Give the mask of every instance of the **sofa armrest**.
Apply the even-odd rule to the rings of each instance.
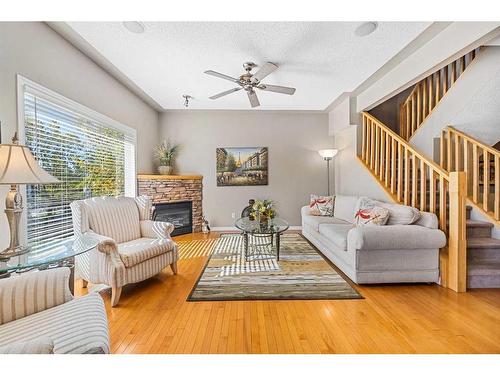
[[[437,249],[445,246],[446,242],[445,234],[441,230],[435,229],[431,229],[417,225],[388,225],[384,226],[362,226],[351,229],[348,233],[347,239],[348,245],[348,249],[353,250],[393,250],[416,249]]]
[[[54,344],[53,340],[48,337],[41,337],[23,342],[17,342],[7,345],[0,347],[0,354],[54,354]]]
[[[174,225],[172,223],[166,222],[148,220],[144,220],[140,222],[141,233],[142,237],[164,239],[171,239],[170,234],[174,229]]]
[[[13,276],[7,279],[0,280],[0,324],[4,324],[45,310],[60,305],[73,299],[73,297],[69,289],[70,268],[62,267],[36,272],[30,272],[17,276]]]

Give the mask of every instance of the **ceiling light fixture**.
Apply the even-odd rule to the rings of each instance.
[[[185,99],[184,104],[184,105],[187,109],[189,105],[189,100],[192,99],[193,99],[193,97],[189,95],[185,94],[181,96]]]
[[[144,33],[145,29],[145,27],[143,23],[136,21],[124,21],[123,24],[124,27],[128,30],[133,33],[139,34]]]
[[[365,22],[358,26],[355,30],[355,35],[359,37],[363,37],[368,35],[372,33],[376,30],[378,26],[378,22]]]

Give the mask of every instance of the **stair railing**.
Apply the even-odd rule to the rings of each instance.
[[[430,114],[444,96],[466,69],[476,56],[479,49],[475,49],[454,61],[437,71],[417,83],[408,97],[400,106],[400,134],[405,140],[409,140],[420,126]]]
[[[447,246],[440,251],[440,268],[441,284],[456,291],[466,291],[466,244],[465,240],[466,228],[465,188],[466,180],[464,172],[448,172],[437,164],[423,155],[404,139],[370,114],[363,112],[362,137],[361,154],[360,159],[385,190],[392,196],[394,201],[419,208],[420,210],[435,213],[439,221],[439,228],[444,231],[448,239]]]
[[[455,171],[462,171],[466,172],[467,179],[466,184],[466,194],[470,201],[479,209],[496,221],[500,221],[500,151],[493,148],[454,128],[450,126],[442,130],[440,141],[440,164],[442,168],[450,172]]]

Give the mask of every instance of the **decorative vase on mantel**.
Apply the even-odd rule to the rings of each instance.
[[[158,170],[159,174],[164,175],[171,175],[173,172],[173,168],[172,166],[168,166],[162,165],[158,167]]]

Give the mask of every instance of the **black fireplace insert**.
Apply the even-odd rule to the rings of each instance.
[[[174,202],[170,202],[154,204],[153,221],[163,221],[172,223],[175,228],[171,235],[171,236],[175,236],[183,234],[192,233],[192,201],[178,201]]]

